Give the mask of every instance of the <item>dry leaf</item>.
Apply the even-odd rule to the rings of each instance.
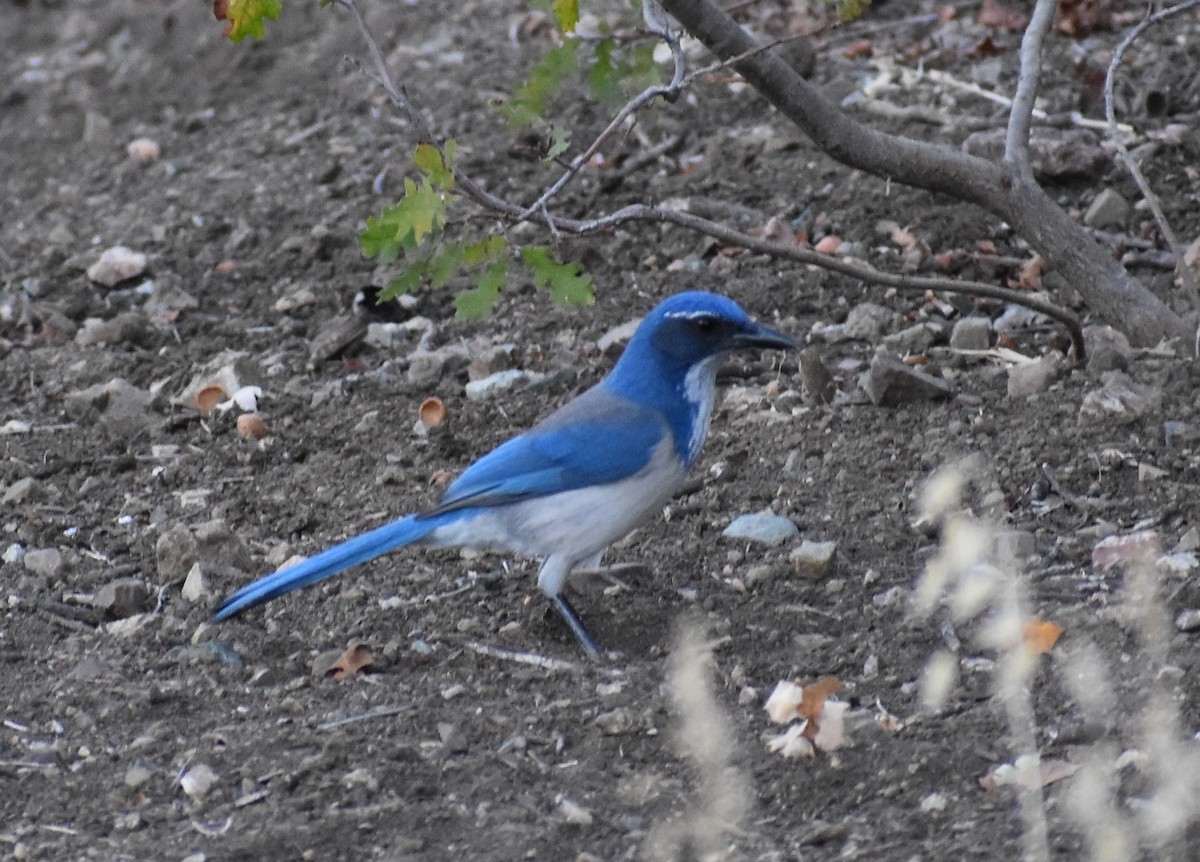
[[[1015,33],[1024,31],[1028,23],[1028,16],[1024,13],[1017,9],[1006,5],[996,0],[984,0],[977,17],[977,21],[980,25],[1005,29]]]
[[[798,715],[812,723],[820,723],[823,709],[828,698],[842,687],[841,681],[833,677],[822,677],[815,683],[803,688],[803,697],[797,708]]]
[[[1046,263],[1045,259],[1036,254],[1021,267],[1019,278],[1019,287],[1023,289],[1034,290],[1040,289],[1042,285],[1042,275],[1045,269]]]
[[[445,421],[447,415],[447,411],[442,401],[435,397],[429,397],[422,402],[419,408],[419,417],[422,424],[425,428],[430,429],[437,427]]]
[[[843,50],[842,55],[846,59],[854,59],[873,56],[873,47],[871,42],[867,40],[858,40],[851,43]]]
[[[1063,629],[1055,623],[1037,618],[1032,618],[1023,623],[1023,640],[1029,650],[1035,654],[1044,654],[1050,651],[1063,633]]]
[[[364,672],[373,668],[373,654],[369,645],[361,642],[352,644],[346,650],[325,673],[326,678],[340,680],[360,675]]]

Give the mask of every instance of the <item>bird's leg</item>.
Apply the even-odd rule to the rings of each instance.
[[[599,656],[603,652],[588,632],[578,614],[562,594],[550,596],[550,603],[566,623],[577,638],[585,652],[592,656]]]

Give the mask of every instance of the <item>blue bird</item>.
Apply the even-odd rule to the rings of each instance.
[[[572,570],[597,566],[606,548],[659,511],[681,487],[704,442],[713,408],[718,363],[729,353],[744,349],[797,347],[790,337],[753,321],[734,300],[706,292],[684,292],[663,301],[642,321],[613,370],[600,382],[533,427],[476,461],[451,483],[439,505],[372,530],[247,585],[229,596],[213,616],[214,623],[410,543],[498,550],[543,559],[537,584],[590,655],[601,651],[562,592]]]

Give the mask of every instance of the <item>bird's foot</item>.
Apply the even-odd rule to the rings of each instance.
[[[603,651],[588,632],[578,614],[566,599],[561,595],[556,595],[550,599],[551,604],[566,623],[578,640],[584,650],[589,656],[596,657],[600,656]]]

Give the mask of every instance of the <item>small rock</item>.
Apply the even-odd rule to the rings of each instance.
[[[519,384],[535,383],[543,379],[543,375],[519,369],[512,369],[494,373],[482,379],[472,381],[465,385],[465,393],[468,400],[473,401],[481,401],[486,400],[498,394],[512,389]]]
[[[1089,376],[1099,378],[1108,370],[1127,370],[1133,355],[1133,351],[1128,339],[1124,334],[1110,326],[1104,325],[1093,325],[1084,328],[1083,332],[1087,357],[1087,368]]]
[[[797,575],[808,580],[822,580],[832,575],[836,567],[836,553],[837,543],[833,541],[819,541],[804,540],[801,545],[790,553],[789,561]]]
[[[808,347],[801,351],[799,356],[800,372],[805,391],[809,397],[819,403],[827,404],[832,402],[837,392],[837,387],[833,376],[824,363],[818,351],[814,348]]]
[[[30,549],[23,555],[23,563],[26,569],[34,574],[46,577],[56,577],[61,574],[64,568],[64,561],[62,555],[57,549],[48,548],[46,549]]]
[[[1162,391],[1154,387],[1137,383],[1123,371],[1115,370],[1104,372],[1100,389],[1091,391],[1085,396],[1079,411],[1080,421],[1109,421],[1124,425],[1132,423],[1161,406]]]
[[[1172,550],[1173,552],[1177,553],[1189,551],[1195,551],[1200,549],[1200,530],[1195,526],[1191,526],[1183,535]]]
[[[144,137],[140,137],[130,141],[126,146],[127,153],[133,160],[144,163],[152,162],[158,159],[161,154],[160,145],[152,139]]]
[[[161,419],[156,411],[160,401],[155,395],[130,384],[122,378],[118,377],[108,382],[69,393],[65,399],[67,414],[78,421],[97,422],[119,437],[132,437],[157,425]]]
[[[989,319],[981,317],[972,316],[957,320],[952,329],[950,339],[950,348],[962,350],[986,350],[991,344],[991,323]]]
[[[482,380],[498,372],[513,369],[516,350],[516,344],[508,343],[490,348],[484,351],[470,362],[467,367],[468,380],[473,381]]]
[[[323,322],[318,331],[311,341],[309,348],[309,360],[315,364],[339,357],[360,343],[366,335],[368,327],[368,320],[359,314],[349,313],[335,316]]]
[[[995,536],[995,546],[997,555],[1003,559],[1024,560],[1036,554],[1036,542],[1033,533],[1024,530],[1006,529],[997,532]]]
[[[466,737],[458,725],[445,722],[438,722],[437,727],[444,751],[453,754],[467,753],[469,746]]]
[[[1168,420],[1163,423],[1164,442],[1168,447],[1185,446],[1195,444],[1200,438],[1200,427],[1195,425],[1176,420]]]
[[[760,564],[752,567],[747,571],[744,577],[744,582],[747,587],[753,588],[770,582],[775,579],[777,572],[776,568],[769,564]]]
[[[218,780],[217,774],[206,764],[200,763],[192,766],[180,777],[179,782],[184,793],[190,797],[197,800],[207,794]]]
[[[139,344],[144,342],[148,334],[148,321],[141,312],[129,311],[117,315],[108,321],[95,318],[88,318],[77,332],[75,338],[76,343],[82,346],[107,345],[126,343]]]
[[[160,580],[171,581],[187,577],[194,563],[199,561],[234,570],[242,576],[253,568],[253,563],[249,550],[239,537],[231,531],[224,520],[219,519],[191,526],[178,525],[161,534],[155,546],[157,570]]]
[[[612,736],[630,733],[634,726],[633,716],[627,708],[622,707],[602,713],[596,716],[593,722],[605,736]]]
[[[186,601],[194,603],[202,601],[212,594],[206,563],[196,562],[189,571],[182,588],[181,593],[182,598]]]
[[[125,773],[124,780],[125,787],[136,790],[140,788],[150,781],[153,776],[152,770],[141,764],[133,764],[128,767]]]
[[[1083,220],[1088,227],[1099,229],[1108,228],[1124,228],[1127,223],[1132,210],[1129,204],[1120,193],[1111,188],[1104,188],[1095,198],[1085,213]]]
[[[641,317],[619,325],[609,330],[598,339],[597,345],[602,354],[610,357],[627,343],[642,321]]]
[[[924,322],[884,336],[882,340],[883,346],[900,355],[918,355],[924,353],[944,335],[944,330],[928,322]]]
[[[1032,362],[1012,366],[1007,373],[1007,392],[1009,397],[1022,397],[1044,392],[1067,371],[1068,365],[1064,356],[1054,350]]]
[[[26,477],[13,482],[5,491],[1,502],[7,504],[18,504],[32,501],[43,496],[45,490],[39,481],[31,477]]]
[[[875,342],[892,329],[900,319],[899,315],[890,309],[873,303],[865,302],[853,307],[844,323],[814,328],[814,333],[822,337],[828,343],[835,343],[850,340],[857,340]]]
[[[469,351],[465,346],[455,344],[432,351],[418,349],[408,357],[409,364],[406,373],[406,379],[409,384],[422,389],[430,388],[440,380],[443,375],[468,364],[470,360]]]
[[[1110,161],[1097,136],[1088,129],[1060,129],[1048,127],[1036,127],[1031,130],[1029,144],[1031,166],[1039,179],[1057,179],[1086,177],[1096,175],[1106,167]],[[998,128],[971,134],[964,141],[962,147],[967,153],[996,162],[1003,161],[1006,129]]]
[[[135,577],[126,577],[109,582],[98,589],[93,596],[93,605],[111,619],[125,619],[141,612],[148,606],[149,591],[143,581]]]
[[[905,364],[893,354],[880,352],[876,355],[866,376],[864,388],[873,402],[878,406],[893,407],[912,402],[948,399],[954,395],[954,386],[947,381],[921,372]]]
[[[558,808],[559,813],[569,824],[580,826],[590,826],[593,822],[593,817],[591,813],[568,798],[564,797],[559,801]]]
[[[1,558],[4,563],[14,563],[20,561],[23,557],[26,551],[23,545],[19,543],[12,543],[6,547]]]
[[[99,259],[87,269],[88,278],[94,282],[110,288],[122,282],[142,274],[146,270],[147,257],[122,246],[115,246],[104,251]]]
[[[773,547],[799,537],[800,531],[791,519],[766,510],[761,512],[738,515],[722,533],[724,537],[761,543]]]
[[[1179,631],[1186,632],[1191,632],[1200,629],[1200,609],[1189,608],[1181,611],[1177,616],[1175,622],[1176,627]]]

